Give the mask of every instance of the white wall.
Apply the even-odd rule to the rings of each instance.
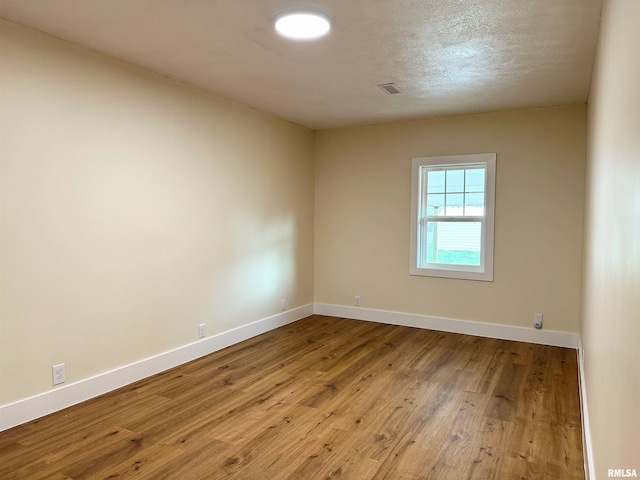
[[[588,133],[588,157],[586,203],[583,312],[581,330],[584,359],[586,392],[595,467],[597,478],[607,478],[609,469],[634,469],[640,474],[640,297],[640,40],[638,32],[640,17],[640,2],[633,0],[617,0],[604,2],[599,43],[589,100]]]
[[[579,321],[583,226],[583,210],[586,136],[586,106],[578,105],[437,118],[365,127],[319,131],[316,136],[315,259],[315,302],[344,306],[353,305],[355,295],[360,295],[362,307],[383,310],[531,328],[534,313],[544,313],[545,329],[577,333]],[[409,276],[410,188],[411,157],[415,157],[497,152],[494,283]]]
[[[2,176],[1,190],[0,405],[51,389],[51,365],[66,362],[67,384],[197,340],[197,324],[206,323],[210,335],[278,313],[282,297],[290,308],[313,302],[313,132],[130,65],[14,24],[0,20],[1,116],[0,120]]]

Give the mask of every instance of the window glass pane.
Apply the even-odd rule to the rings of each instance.
[[[464,195],[460,193],[461,194],[446,194],[446,202],[445,215],[450,216],[463,216],[463,201]]]
[[[464,212],[465,216],[484,216],[484,193],[466,193],[465,196],[465,207]]]
[[[444,215],[445,194],[427,194],[427,215],[432,216]]]
[[[435,226],[435,222],[427,222],[427,226],[426,241],[424,244],[426,248],[426,255],[422,257],[422,260],[428,263],[435,263],[434,238]],[[423,267],[420,263],[416,266],[419,268]],[[422,261],[419,257],[418,262]]]
[[[444,169],[439,171],[428,171],[427,188],[427,193],[444,193],[445,179],[445,173]]]
[[[446,170],[446,192],[464,192],[464,170]]]
[[[428,222],[427,226],[426,253],[426,259],[427,263],[458,265],[479,266],[481,259],[481,222],[440,222]]]
[[[485,168],[466,169],[466,179],[465,192],[484,192],[485,176]]]

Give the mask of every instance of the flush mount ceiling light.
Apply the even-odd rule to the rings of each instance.
[[[314,11],[287,11],[276,16],[275,23],[276,30],[282,35],[288,38],[301,40],[305,40],[318,38],[328,33],[331,27],[329,17],[322,13]]]

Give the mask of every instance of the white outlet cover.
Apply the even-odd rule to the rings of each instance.
[[[66,378],[65,371],[65,363],[57,365],[52,366],[52,374],[53,386],[58,385],[64,383]]]
[[[543,314],[534,314],[534,324],[535,328],[540,329],[542,329],[543,323]]]

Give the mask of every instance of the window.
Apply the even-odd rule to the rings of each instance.
[[[493,249],[496,153],[482,154],[412,158],[411,255],[410,274],[417,275],[489,281],[493,281]]]

